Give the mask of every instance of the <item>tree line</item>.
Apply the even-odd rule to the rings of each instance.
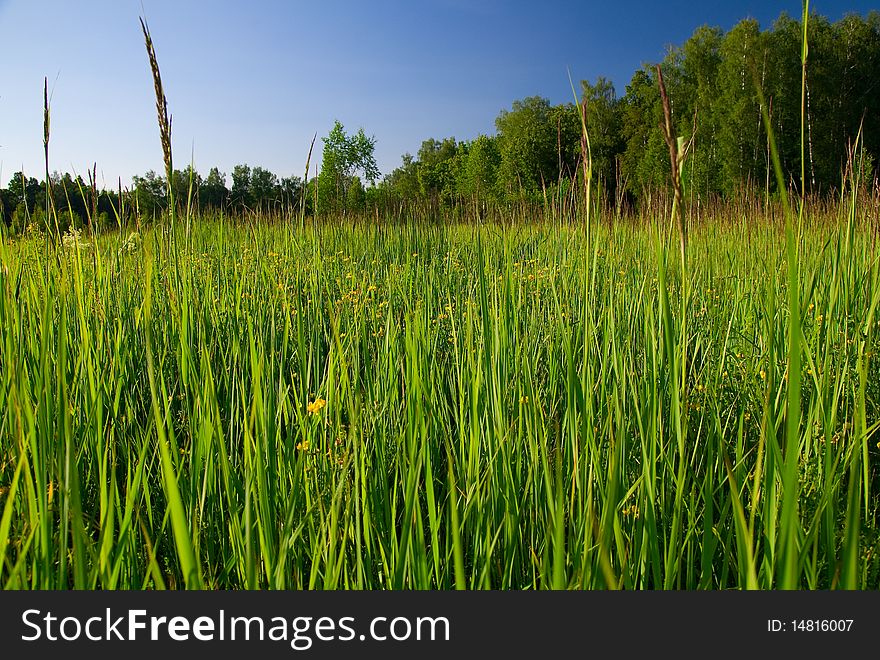
[[[774,189],[768,137],[761,114],[768,113],[784,171],[792,187],[801,190],[801,116],[804,120],[804,194],[826,194],[839,189],[851,146],[860,132],[863,139],[862,177],[873,182],[880,148],[880,13],[873,11],[866,16],[849,15],[836,22],[814,15],[807,22],[809,52],[802,98],[802,23],[783,13],[768,30],[761,30],[756,20],[743,20],[726,32],[716,27],[700,26],[683,45],[670,49],[661,64],[677,134],[694,139],[682,178],[691,199],[727,197],[751,191]],[[380,184],[387,194],[400,200],[419,198],[453,206],[473,200],[503,203],[525,197],[537,201],[570,185],[581,175],[581,111],[586,124],[594,183],[605,199],[637,204],[668,185],[670,170],[669,151],[662,132],[663,111],[655,65],[647,64],[634,73],[622,96],[606,77],[580,83],[580,101],[554,105],[538,95],[516,101],[495,119],[495,135],[482,135],[473,140],[428,139]]]
[[[634,73],[622,96],[606,77],[580,82],[579,99],[557,105],[538,95],[516,100],[495,119],[495,133],[461,141],[453,137],[425,139],[415,155],[404,154],[401,165],[381,179],[374,156],[375,140],[362,130],[350,135],[338,120],[323,141],[322,167],[313,178],[281,177],[259,166],[237,165],[228,176],[214,167],[203,177],[191,167],[172,172],[173,199],[204,212],[294,214],[383,213],[415,204],[436,208],[486,208],[524,201],[537,203],[583,185],[582,121],[588,131],[593,186],[601,199],[634,208],[668,185],[670,164],[661,126],[663,111],[654,64],[646,64]],[[809,56],[802,90],[802,22],[784,13],[765,31],[754,19],[743,20],[726,32],[716,27],[700,26],[683,45],[669,49],[661,64],[677,134],[694,138],[682,179],[690,199],[700,200],[774,189],[768,139],[761,114],[769,115],[784,172],[792,187],[808,194],[827,194],[839,188],[851,145],[861,132],[863,150],[861,177],[874,182],[880,146],[880,13],[872,11],[865,16],[849,15],[835,22],[814,14],[808,21]],[[64,227],[90,221],[110,225],[121,217],[142,220],[155,217],[167,209],[168,187],[165,178],[152,171],[133,177],[130,189],[98,192],[91,172],[88,183],[69,174],[54,174],[47,183],[17,172],[0,193],[0,215],[14,232],[45,221],[46,211]]]

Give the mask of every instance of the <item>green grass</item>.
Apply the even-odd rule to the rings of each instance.
[[[134,238],[123,232],[63,246],[48,254],[40,237],[3,243],[0,253],[0,585],[9,588],[497,588],[877,588],[880,584],[877,468],[880,412],[880,272],[876,239],[854,205],[840,217],[805,217],[791,267],[784,228],[767,218],[710,221],[692,229],[684,287],[675,254],[646,217],[639,225],[594,223],[589,240],[581,228],[547,221],[509,226],[383,227],[340,223],[236,225],[216,218],[193,222],[189,240],[161,225]]]

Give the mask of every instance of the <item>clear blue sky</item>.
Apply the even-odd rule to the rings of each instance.
[[[82,173],[96,160],[99,178],[115,188],[116,178],[162,169],[151,78],[137,18],[144,9],[151,29],[173,119],[174,159],[178,168],[192,161],[203,175],[214,164],[228,174],[237,162],[263,166],[282,176],[302,174],[310,138],[317,131],[316,154],[336,117],[351,131],[361,127],[377,138],[376,157],[383,175],[398,165],[403,152],[416,153],[423,138],[453,136],[463,140],[494,131],[495,116],[515,99],[541,94],[555,103],[571,100],[567,69],[575,81],[607,75],[622,94],[633,71],[644,62],[658,61],[670,44],[680,44],[702,23],[729,29],[741,18],[754,17],[766,28],[784,10],[799,17],[801,3],[753,0],[718,2],[627,0],[608,1],[396,0],[221,1],[151,0],[137,0],[0,0],[0,182],[3,186],[19,168],[38,178],[42,169],[42,80],[47,75],[52,95],[51,169]],[[877,0],[812,1],[810,8],[834,20],[849,12],[867,13]]]

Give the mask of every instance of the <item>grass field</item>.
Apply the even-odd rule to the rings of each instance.
[[[880,583],[878,505],[880,442],[880,270],[876,234],[862,210],[807,215],[799,232],[796,297],[792,292],[783,227],[770,218],[707,221],[691,230],[687,275],[682,279],[677,248],[649,218],[591,229],[543,220],[502,226],[391,227],[333,221],[303,228],[281,222],[238,224],[215,218],[193,223],[191,237],[160,224],[143,232],[73,237],[49,252],[42,237],[2,242],[0,280],[0,586],[15,588],[707,588],[877,588]]]

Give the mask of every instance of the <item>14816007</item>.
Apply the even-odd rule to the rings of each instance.
[[[853,630],[854,619],[792,619],[784,621],[777,619],[767,619],[767,628],[768,632],[849,632]]]

